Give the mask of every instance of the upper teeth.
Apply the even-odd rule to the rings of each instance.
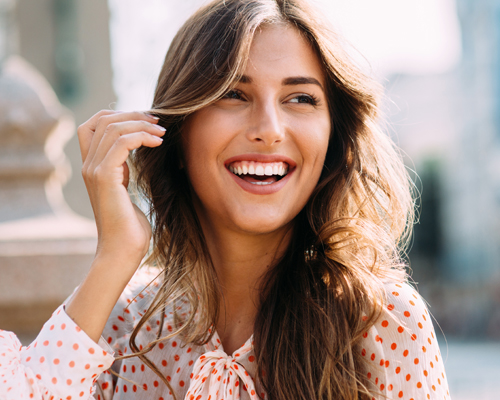
[[[283,176],[287,174],[288,170],[288,164],[283,162],[264,163],[251,161],[238,161],[232,163],[228,166],[229,170],[235,174],[240,175],[248,175],[246,174],[261,176],[267,176],[278,175]]]

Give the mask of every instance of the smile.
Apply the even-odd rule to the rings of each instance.
[[[270,185],[277,182],[287,175],[289,170],[289,165],[285,162],[266,162],[244,161],[236,161],[229,164],[227,168],[235,175],[247,182],[254,185]]]

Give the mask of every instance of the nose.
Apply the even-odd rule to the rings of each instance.
[[[285,128],[280,113],[278,105],[274,104],[271,101],[264,104],[256,105],[251,115],[250,125],[247,134],[248,139],[253,142],[261,142],[267,146],[271,146],[279,143],[283,141],[285,137]]]

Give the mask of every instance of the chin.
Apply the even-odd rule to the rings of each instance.
[[[284,219],[283,215],[279,215],[279,217],[271,215],[261,215],[257,216],[253,215],[251,217],[243,218],[237,218],[234,223],[240,231],[256,235],[273,233],[281,230],[285,231],[292,226],[294,218],[288,219]]]

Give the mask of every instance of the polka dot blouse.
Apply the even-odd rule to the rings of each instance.
[[[61,305],[44,326],[35,341],[27,347],[23,347],[15,335],[6,331],[0,331],[0,400],[40,399],[47,400],[71,399],[100,400],[166,400],[174,397],[160,378],[136,357],[114,362],[115,355],[130,354],[129,337],[135,322],[139,321],[156,290],[154,283],[147,291],[140,292],[153,278],[152,272],[141,268],[126,288],[111,315],[99,343],[94,343],[68,316]],[[366,374],[377,399],[413,400],[428,399],[450,399],[443,363],[430,317],[422,298],[409,286],[404,284],[386,284],[387,302],[382,316],[372,328],[364,334],[359,351],[369,364]],[[216,332],[211,341],[203,346],[187,344],[176,338],[159,343],[148,355],[174,389],[177,399],[198,400],[243,399],[248,400],[265,399],[266,395],[255,379],[256,368],[252,337],[240,348],[230,355],[226,354]],[[160,319],[153,317],[137,336],[136,343],[142,348],[155,338]],[[172,331],[173,310],[166,310],[164,322],[164,332]],[[179,314],[185,312],[186,304],[177,305]],[[110,367],[120,374],[118,379],[109,372]]]

